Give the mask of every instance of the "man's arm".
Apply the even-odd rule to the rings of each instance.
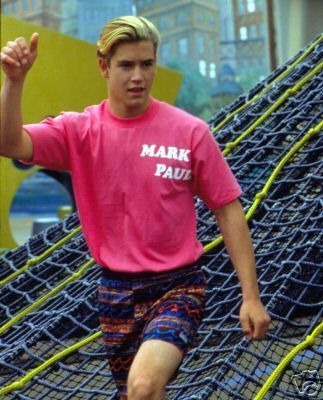
[[[225,245],[231,260],[237,272],[242,290],[242,304],[240,310],[240,320],[245,336],[251,339],[260,339],[265,335],[270,323],[270,318],[260,299],[256,273],[254,253],[248,227],[240,200],[236,200],[213,211],[215,215],[224,240]]]
[[[9,41],[6,46],[2,48],[0,56],[2,68],[5,74],[1,94],[1,109],[0,132],[0,155],[12,158],[21,159],[27,161],[31,161],[33,154],[33,147],[32,142],[28,134],[22,129],[23,119],[22,115],[21,104],[24,82],[28,71],[32,66],[37,56],[38,34],[34,33],[31,38],[29,48],[24,38],[20,37],[13,41]]]

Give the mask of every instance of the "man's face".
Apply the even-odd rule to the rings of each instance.
[[[111,57],[109,65],[103,60],[99,58],[99,64],[103,75],[108,79],[109,97],[112,112],[121,117],[133,117],[146,111],[150,104],[149,96],[156,69],[156,60],[154,48],[151,41],[138,41],[140,42],[123,43],[119,44]]]

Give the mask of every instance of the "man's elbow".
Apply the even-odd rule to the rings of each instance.
[[[33,147],[32,142],[28,140],[24,140],[23,136],[18,142],[10,143],[5,143],[1,140],[0,149],[0,156],[5,157],[12,159],[17,159],[28,162],[32,161],[33,155]]]

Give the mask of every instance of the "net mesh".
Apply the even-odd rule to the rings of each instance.
[[[242,334],[239,322],[239,307],[241,303],[241,293],[237,278],[223,244],[212,247],[203,257],[203,267],[208,277],[208,282],[206,315],[198,331],[198,345],[186,355],[176,377],[166,389],[168,399],[239,399],[248,400],[254,398],[279,363],[322,322],[322,296],[323,282],[322,247],[322,150],[323,142],[320,123],[322,119],[322,41],[320,37],[250,91],[239,98],[208,122],[243,190],[242,203],[247,214],[258,198],[259,203],[248,220],[254,243],[261,296],[273,320],[267,338],[258,342],[246,340]],[[100,274],[99,266],[91,260],[82,232],[76,229],[79,225],[78,215],[74,214],[61,223],[28,240],[25,245],[5,253],[0,259],[1,294],[0,299],[1,340],[0,345],[0,392],[8,399],[42,400],[47,399],[96,399],[116,398],[116,391],[105,357],[103,341],[100,335],[96,306],[97,291]],[[323,349],[322,336],[318,335],[315,342],[295,355],[265,395],[266,399],[323,398],[323,391],[319,379],[323,377],[322,365]],[[213,215],[197,197],[198,237],[206,246],[220,235]],[[302,385],[311,380],[311,385]]]

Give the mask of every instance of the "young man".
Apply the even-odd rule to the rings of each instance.
[[[98,42],[98,60],[101,74],[107,79],[109,98],[98,105],[89,107],[81,113],[69,112],[37,124],[22,126],[21,98],[25,79],[37,56],[38,34],[32,34],[29,47],[23,37],[10,42],[1,51],[1,62],[5,76],[1,96],[1,154],[54,169],[71,171],[76,199],[83,231],[93,257],[102,267],[102,277],[99,293],[99,312],[109,363],[121,397],[132,399],[148,400],[163,399],[165,387],[176,371],[184,355],[191,346],[203,313],[206,280],[197,263],[203,248],[196,238],[196,220],[193,195],[199,195],[214,212],[223,235],[226,247],[239,276],[243,295],[240,316],[243,331],[248,338],[259,339],[266,333],[270,319],[259,298],[253,250],[243,211],[238,198],[241,191],[211,134],[206,123],[176,108],[151,98],[150,91],[156,71],[156,54],[160,36],[153,24],[141,17],[122,17],[111,21],[105,26]]]

